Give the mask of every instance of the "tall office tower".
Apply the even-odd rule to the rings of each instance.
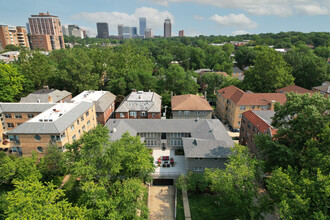
[[[171,22],[169,18],[167,18],[166,20],[165,18],[164,27],[164,35],[165,39],[167,37],[171,37]]]
[[[146,28],[145,31],[145,38],[152,38],[155,36],[153,34],[153,30],[150,28]]]
[[[130,30],[131,28],[131,32],[132,36],[137,36],[137,27],[131,27]]]
[[[121,25],[118,25],[118,36],[123,36],[123,24],[119,24]]]
[[[98,36],[96,37],[101,38],[108,38],[109,36],[109,32],[108,23],[99,23],[98,21],[97,26],[97,30]]]
[[[145,34],[146,24],[146,18],[144,17],[140,17],[139,20],[140,35],[143,36]]]
[[[48,11],[47,13],[39,13],[39,15],[32,15],[29,19],[30,28],[31,34],[31,45],[32,49],[43,49],[46,51],[50,51],[58,49],[62,49],[65,48],[64,41],[60,19],[59,20],[58,16],[50,15]]]
[[[179,37],[184,37],[184,30],[180,30],[179,33]]]
[[[25,27],[17,26],[0,25],[0,44],[3,50],[6,46],[12,44],[16,46],[20,46],[29,47],[29,43],[27,35],[26,28]]]
[[[29,23],[26,23],[26,28],[27,34],[30,34],[31,33],[30,28],[30,27]]]

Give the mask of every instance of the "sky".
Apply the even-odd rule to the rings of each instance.
[[[184,30],[186,36],[211,35],[234,35],[248,33],[252,34],[267,33],[274,33],[291,31],[310,32],[330,32],[330,0],[11,0],[1,4],[0,11],[0,24],[10,25],[23,26],[27,23],[30,16],[42,12],[48,12],[52,15],[58,16],[61,20],[62,25],[74,24],[84,28],[90,31],[92,35],[96,35],[96,22],[108,22],[110,35],[118,35],[117,25],[122,24],[126,26],[135,26],[139,28],[138,21],[140,17],[146,17],[147,23],[147,28],[152,28],[155,35],[163,35],[163,23],[166,18],[170,18],[172,25],[172,36],[178,36],[179,30]]]

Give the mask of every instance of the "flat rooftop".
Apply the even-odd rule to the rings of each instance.
[[[152,100],[154,93],[155,92],[147,92],[139,91],[137,92],[132,92],[129,96],[126,101],[152,101]]]
[[[73,102],[80,102],[82,101],[91,102],[99,100],[102,96],[106,94],[106,91],[94,91],[88,90],[90,91],[84,91],[70,100]]]
[[[77,103],[58,103],[51,108],[43,112],[30,120],[28,121],[31,122],[54,122],[61,117],[70,111],[79,104]]]

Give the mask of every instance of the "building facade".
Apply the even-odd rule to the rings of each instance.
[[[65,90],[62,91],[53,89],[49,89],[46,85],[44,89],[41,89],[31,93],[26,97],[22,97],[20,101],[22,103],[59,103],[68,102],[71,100],[72,96],[73,95],[69,92]]]
[[[115,112],[115,118],[120,119],[160,119],[161,117],[161,96],[154,92],[133,91],[133,92],[124,99]]]
[[[97,25],[97,34],[98,36],[96,37],[101,38],[108,38],[109,36],[109,30],[108,23],[104,23],[98,22]]]
[[[171,98],[171,102],[172,118],[175,119],[193,119],[197,118],[210,119],[212,118],[213,109],[205,98],[197,95],[186,94],[188,95],[184,95],[174,96]]]
[[[170,37],[171,37],[171,21],[168,17],[166,20],[165,18],[164,25],[164,36],[165,38]]]
[[[154,37],[153,30],[150,28],[146,28],[145,31],[145,38],[153,38]]]
[[[140,35],[143,36],[145,35],[146,23],[146,18],[144,17],[140,17],[139,20]]]
[[[252,110],[274,110],[274,106],[276,102],[283,104],[286,102],[286,95],[283,93],[246,93],[233,85],[228,87],[224,88],[217,91],[216,114],[223,122],[228,124],[235,129],[239,129],[241,125],[241,121],[242,115],[245,111]]]
[[[184,30],[180,30],[179,33],[179,37],[184,37]]]
[[[30,47],[26,29],[25,27],[17,26],[0,25],[0,44],[2,49],[5,49],[6,46],[11,44],[16,46],[29,47]]]
[[[51,15],[47,12],[48,13],[39,13],[39,15],[33,15],[29,18],[29,22],[31,34],[31,49],[42,49],[46,51],[61,49],[65,49],[61,22],[58,16]]]

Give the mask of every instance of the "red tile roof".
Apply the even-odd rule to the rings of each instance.
[[[244,117],[256,127],[259,131],[263,133],[270,128],[271,128],[272,133],[273,133],[271,125],[270,125],[262,119],[257,115],[250,110],[243,113],[243,117]]]
[[[209,111],[213,111],[213,109],[210,105],[207,100],[197,95],[186,94],[186,95],[173,96],[171,100],[171,104],[172,110],[176,110],[174,111],[181,110],[190,110]]]
[[[313,93],[312,91],[295,85],[291,85],[283,88],[281,88],[276,90],[277,93],[284,93],[293,92],[301,94],[309,93]]]
[[[278,102],[283,105],[286,101],[286,95],[283,93],[246,93],[238,88],[234,86],[231,85],[231,86],[218,90],[218,93],[225,97],[226,99],[230,99],[232,101],[237,105],[267,105],[273,101]]]

